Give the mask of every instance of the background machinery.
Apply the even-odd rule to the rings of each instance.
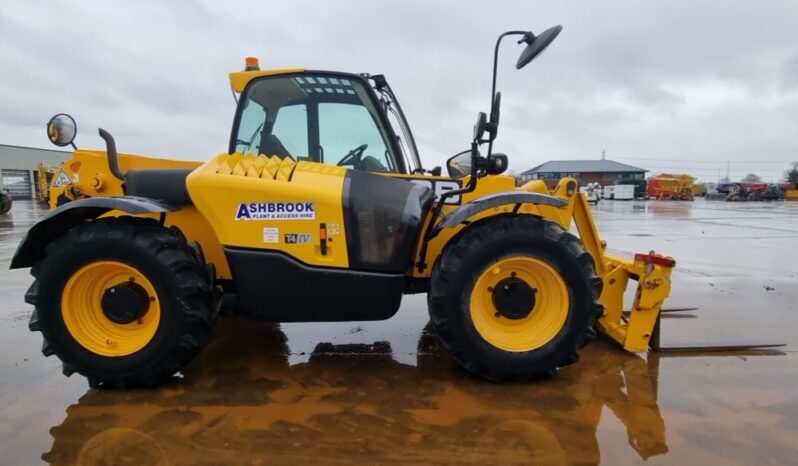
[[[785,191],[777,184],[773,183],[751,182],[739,182],[733,184],[726,198],[727,201],[736,202],[755,201],[785,200]]]
[[[36,191],[36,200],[42,208],[50,208],[50,189],[55,173],[60,169],[41,162],[37,164]],[[65,184],[62,176],[60,185],[68,184],[71,180],[67,179]]]
[[[580,187],[580,192],[585,195],[588,203],[598,204],[601,199],[602,190],[602,186],[598,183],[588,183],[586,186]]]
[[[648,194],[650,198],[662,200],[685,200],[690,201],[694,200],[693,186],[696,178],[686,174],[659,174],[648,179]]]

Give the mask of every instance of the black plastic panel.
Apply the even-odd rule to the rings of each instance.
[[[126,173],[124,187],[127,195],[156,199],[175,205],[192,205],[186,184],[186,178],[194,169],[149,169],[147,170],[131,170]]]
[[[434,194],[429,188],[410,182],[356,170],[348,170],[343,195],[345,225],[350,268],[363,270],[402,273],[407,271],[411,263],[423,220],[434,198]]]
[[[406,280],[404,274],[394,274],[359,272],[351,270],[309,266],[280,252],[229,247],[224,247],[225,252],[232,272],[239,313],[251,318],[279,322],[289,322],[382,320],[390,318],[398,310]]]

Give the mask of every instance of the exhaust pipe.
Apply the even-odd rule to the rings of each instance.
[[[120,180],[125,181],[125,174],[121,172],[119,167],[115,142],[110,133],[99,127],[99,135],[105,140],[109,167],[112,174]]]

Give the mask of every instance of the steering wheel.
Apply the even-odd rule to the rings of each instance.
[[[363,144],[350,151],[337,163],[337,166],[344,166],[348,165],[356,168],[360,165],[363,154],[369,145]]]

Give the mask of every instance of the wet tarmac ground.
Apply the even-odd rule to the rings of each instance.
[[[427,313],[424,295],[406,296],[398,314],[386,322],[274,325],[221,316],[211,342],[180,378],[158,389],[119,391],[90,390],[82,376],[63,377],[58,359],[40,355],[41,336],[26,329],[31,308],[22,298],[31,280],[27,270],[7,271],[11,255],[28,226],[42,213],[30,202],[16,201],[11,213],[0,221],[0,465],[54,464],[460,464],[797,464],[798,452],[798,203],[730,203],[699,200],[692,202],[602,202],[595,209],[600,232],[619,255],[656,250],[677,258],[669,307],[699,307],[695,313],[676,314],[663,321],[663,344],[673,346],[761,343],[787,343],[777,350],[757,351],[629,354],[602,338],[585,348],[579,362],[561,371],[557,377],[528,384],[493,384],[473,377],[458,368],[426,330]]]

